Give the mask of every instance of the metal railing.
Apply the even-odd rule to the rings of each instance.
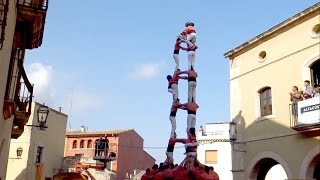
[[[31,113],[31,106],[33,94],[33,86],[30,82],[26,74],[23,64],[24,55],[25,51],[21,49],[14,49],[13,52],[9,69],[9,72],[7,82],[7,86],[6,91],[5,100],[10,100],[15,102],[19,110],[20,111],[24,111],[28,113]],[[28,107],[28,109],[25,108]]]
[[[0,50],[2,49],[4,40],[5,38],[5,29],[6,25],[7,17],[8,10],[9,0],[0,0]]]
[[[21,6],[31,8],[35,10],[47,10],[48,8],[48,0],[18,0],[17,2],[17,6]]]

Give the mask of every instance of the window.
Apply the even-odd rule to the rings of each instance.
[[[72,149],[76,149],[77,147],[77,142],[78,141],[74,140],[72,145]]]
[[[270,87],[266,87],[259,91],[260,97],[260,115],[263,116],[271,115],[272,113],[272,102],[271,89]]]
[[[36,163],[41,163],[42,156],[43,152],[43,147],[38,146],[37,150],[36,159]]]
[[[90,140],[92,139],[88,140],[87,144],[87,148],[92,148],[92,140]]]
[[[319,87],[320,85],[320,59],[319,59],[313,63],[310,67],[311,73],[311,78],[312,84],[310,85]]]
[[[205,163],[208,164],[217,164],[217,150],[206,150],[205,153]]]
[[[84,140],[81,140],[80,143],[80,148],[84,148]]]

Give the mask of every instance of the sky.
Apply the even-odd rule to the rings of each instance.
[[[229,109],[229,62],[223,54],[301,11],[318,2],[317,0],[294,1],[290,0],[248,1],[235,1],[227,0],[223,1],[203,0],[199,2],[187,0],[163,1],[137,0],[138,1],[120,0],[115,1],[107,0],[101,1],[51,0],[49,4],[42,46],[26,53],[25,63],[27,74],[35,89],[34,95],[37,102],[45,103],[55,110],[62,106],[62,111],[69,116],[67,130],[78,130],[83,124],[90,130],[107,130],[133,128],[144,140],[144,150],[156,159],[157,163],[164,161],[166,148],[171,129],[171,125],[168,117],[172,100],[171,94],[167,92],[167,83],[166,76],[173,73],[175,64],[172,55],[176,37],[183,30],[185,22],[190,21],[194,22],[197,34],[196,70],[198,74],[197,101],[200,107],[197,113],[197,128],[207,123],[224,122],[230,120]],[[185,111],[178,111],[177,116],[177,133],[180,138],[186,137],[185,129],[187,115]],[[179,85],[180,99],[182,103],[187,101],[187,82],[180,81]],[[180,163],[183,158],[184,148],[178,143],[174,153],[176,163]],[[183,50],[180,54],[180,70],[187,70],[187,55]]]

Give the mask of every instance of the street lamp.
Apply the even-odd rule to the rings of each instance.
[[[40,105],[37,111],[37,123],[40,125],[24,125],[27,126],[36,127],[40,127],[40,129],[47,128],[49,127],[45,126],[49,112],[49,107],[44,104],[42,105]]]
[[[228,124],[230,125],[229,131],[230,141],[234,142],[235,141],[237,140],[237,123],[232,121]]]
[[[38,123],[40,127],[48,128],[46,127],[45,126],[49,112],[49,110],[48,106],[45,106],[44,104],[38,107],[40,108],[37,111],[38,119]]]
[[[21,146],[19,146],[16,151],[17,155],[17,158],[20,159],[22,155],[23,150]]]

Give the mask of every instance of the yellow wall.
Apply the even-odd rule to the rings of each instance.
[[[62,162],[64,149],[64,143],[66,131],[67,117],[66,115],[57,111],[53,109],[50,109],[48,118],[47,119],[47,124],[48,128],[43,131],[36,127],[25,127],[24,133],[17,139],[13,139],[11,142],[10,153],[10,157],[16,157],[16,150],[20,145],[23,149],[23,153],[21,159],[9,159],[8,167],[7,172],[7,179],[10,180],[18,179],[25,180],[31,180],[35,179],[36,175],[36,166],[35,168],[37,146],[44,147],[44,150],[41,162],[44,164],[43,171],[43,179],[46,177],[53,177],[58,171],[62,166]],[[27,124],[37,125],[37,110],[40,104],[36,103],[33,103],[33,110],[31,115]]]
[[[279,155],[288,165],[293,177],[298,178],[302,161],[310,151],[319,145],[320,137],[305,137],[301,135],[295,135],[279,138],[273,138],[272,137],[289,135],[298,133],[290,128],[289,93],[294,85],[304,90],[303,80],[310,80],[310,71],[308,68],[311,62],[320,58],[320,36],[316,36],[312,34],[312,29],[314,25],[319,24],[320,15],[318,7],[318,11],[306,17],[301,18],[295,23],[288,24],[285,28],[278,30],[275,36],[260,39],[259,42],[251,46],[232,56],[230,62],[230,91],[231,117],[236,117],[241,110],[241,115],[239,119],[238,136],[238,141],[253,141],[238,146],[247,153],[234,152],[234,164],[233,169],[246,169],[254,157],[258,154],[265,151],[272,151]],[[265,118],[260,118],[259,90],[266,86],[271,86],[272,98],[273,114]],[[259,58],[260,51],[266,51],[267,55],[266,59],[262,62]],[[267,140],[260,140],[265,138],[272,138]],[[235,162],[237,158],[242,160]]]
[[[11,130],[13,119],[11,118],[4,121],[3,114],[3,105],[6,87],[8,71],[10,60],[12,44],[14,31],[16,19],[15,5],[16,5],[15,1],[10,0],[8,13],[7,18],[7,25],[5,31],[5,38],[4,42],[3,47],[0,51],[0,179],[5,179],[6,175],[7,162],[11,136]]]

